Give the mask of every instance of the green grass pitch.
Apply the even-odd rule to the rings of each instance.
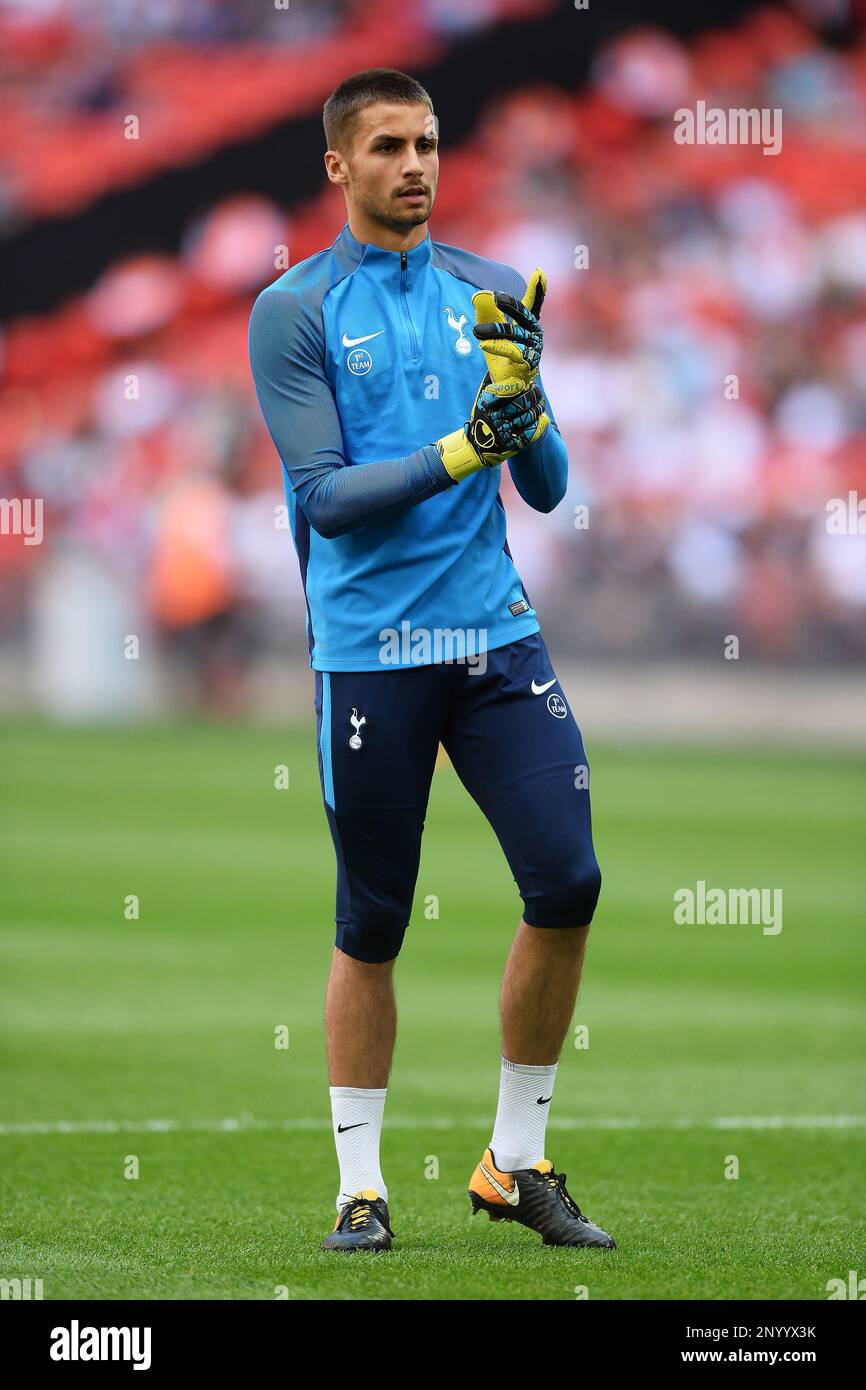
[[[565,1042],[547,1148],[584,1210],[618,1238],[616,1252],[547,1250],[525,1229],[471,1217],[465,1187],[492,1127],[498,1082],[497,987],[521,902],[494,835],[447,765],[436,772],[412,923],[397,970],[400,1030],[386,1113],[383,1159],[397,1241],[390,1255],[340,1257],[317,1249],[334,1218],[335,1175],[320,1015],[333,934],[333,853],[321,804],[311,723],[291,730],[203,725],[70,731],[13,723],[2,728],[2,1063],[0,1278],[43,1278],[44,1298],[130,1298],[395,1299],[589,1299],[826,1298],[827,1280],[865,1271],[864,871],[866,763],[843,754],[595,747],[588,729],[596,840],[605,880],[574,1023],[589,1025],[588,1049]],[[758,926],[675,926],[672,893],[699,880],[719,886],[782,888],[783,931],[766,937]],[[276,765],[289,767],[289,789],[274,789]],[[131,894],[141,901],[138,921],[123,915]],[[426,896],[438,897],[439,918],[425,918]],[[287,1050],[273,1045],[281,1024],[290,1030]],[[724,1177],[729,1155],[739,1159],[739,1178]],[[134,1155],[139,1177],[124,1176]]]

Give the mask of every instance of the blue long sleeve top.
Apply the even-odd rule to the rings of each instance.
[[[316,670],[380,669],[383,632],[408,620],[413,627],[481,628],[488,649],[538,630],[538,622],[508,549],[498,469],[485,469],[455,485],[432,443],[467,420],[485,365],[480,346],[471,334],[473,292],[479,288],[503,289],[521,298],[527,286],[514,269],[427,239],[406,253],[357,242],[346,225],[332,247],[293,267],[258,296],[250,320],[250,360],[259,402],[281,460],[291,526],[305,588],[310,662]],[[540,441],[507,462],[520,497],[537,510],[548,512],[564,497],[569,469],[566,449],[547,401],[551,424]]]

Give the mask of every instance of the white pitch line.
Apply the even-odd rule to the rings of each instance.
[[[261,1131],[331,1131],[332,1123],[327,1118],[305,1117],[282,1120],[260,1120],[248,1115],[219,1119],[162,1119],[0,1122],[0,1136],[35,1135],[196,1132],[221,1133]],[[866,1116],[848,1115],[821,1116],[739,1116],[658,1120],[635,1117],[590,1117],[583,1119],[550,1117],[549,1129],[570,1131],[591,1130],[786,1130],[827,1129],[842,1130],[866,1128]],[[387,1117],[384,1128],[418,1131],[434,1130],[485,1129],[491,1123],[491,1115],[458,1120],[442,1117],[431,1117],[423,1120],[406,1117]]]

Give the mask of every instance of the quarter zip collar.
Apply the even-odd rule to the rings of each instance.
[[[432,241],[428,230],[425,239],[412,249],[407,251],[385,249],[369,243],[362,243],[352,235],[347,221],[335,244],[341,247],[354,266],[363,264],[365,269],[377,274],[387,275],[393,273],[407,272],[412,278],[429,264],[432,258]]]

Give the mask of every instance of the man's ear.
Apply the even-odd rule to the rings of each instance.
[[[335,151],[327,150],[324,156],[324,161],[327,175],[330,181],[341,186],[348,182],[348,177],[341,154]]]

